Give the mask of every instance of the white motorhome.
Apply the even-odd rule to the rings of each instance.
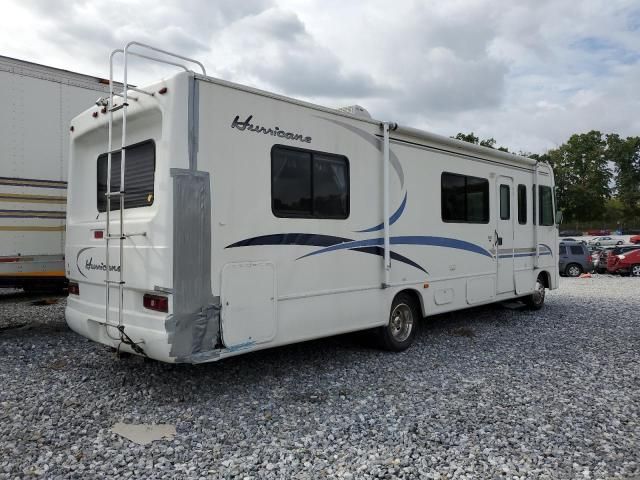
[[[68,129],[70,120],[108,92],[108,80],[49,67],[0,55],[0,189],[0,287],[37,287],[62,285],[65,279],[63,262],[68,151]]]
[[[90,109],[72,120],[66,254],[66,273],[72,283],[65,316],[71,329],[97,342],[167,362],[201,362],[217,360],[245,352],[357,330],[376,329],[384,348],[401,351],[410,345],[421,317],[519,297],[535,309],[543,306],[545,290],[558,286],[552,168],[545,163],[369,118],[360,107],[345,111],[326,108],[206,76],[203,72],[185,71],[147,87],[131,89],[108,100],[106,112],[99,107]],[[149,55],[149,48],[134,42],[113,55]]]

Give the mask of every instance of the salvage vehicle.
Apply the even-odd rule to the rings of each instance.
[[[167,362],[197,363],[215,361],[247,352],[359,330],[374,329],[382,347],[395,352],[410,347],[422,317],[517,298],[536,310],[543,307],[546,289],[558,288],[558,215],[555,209],[553,168],[545,162],[480,146],[390,122],[374,120],[362,107],[328,108],[207,76],[202,63],[133,41],[110,57],[124,58],[123,87],[71,121],[66,250],[66,270],[70,283],[65,320],[79,334],[112,347]],[[184,71],[147,86],[132,86],[128,78],[132,55],[183,66]]]
[[[608,272],[612,273],[629,274],[636,277],[640,277],[640,248],[617,255],[611,255],[612,259],[608,266]]]
[[[592,257],[586,246],[580,242],[573,241],[559,242],[559,256],[558,267],[560,275],[572,277],[577,277],[581,274],[587,272],[591,272],[593,268]]]

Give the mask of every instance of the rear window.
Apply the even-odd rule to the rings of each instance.
[[[126,147],[125,174],[125,179],[124,183],[125,193],[124,209],[149,206],[153,204],[154,198],[155,152],[155,144],[151,139],[137,144]],[[107,172],[108,162],[107,153],[99,155],[97,162],[97,207],[99,212],[105,212],[107,203],[105,195],[107,191]],[[121,152],[112,153],[111,168],[111,192],[118,192],[120,187]],[[120,203],[119,197],[111,197],[111,210],[118,210]]]
[[[560,246],[559,249],[559,254],[564,255],[566,254],[566,247],[564,246]]]
[[[571,255],[580,255],[584,254],[584,251],[582,247],[583,246],[574,245],[570,246]]]

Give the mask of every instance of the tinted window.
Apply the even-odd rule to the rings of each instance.
[[[272,210],[277,217],[327,218],[344,219],[349,216],[349,174],[347,157],[276,145],[272,150],[271,177],[272,193]]]
[[[522,185],[518,185],[518,220],[519,224],[527,224],[527,203],[526,190],[526,186],[521,184]]]
[[[503,220],[508,220],[510,217],[510,187],[507,185],[500,185],[500,218]]]
[[[566,247],[563,245],[559,247],[559,254],[564,255],[566,255],[567,251],[566,253]]]
[[[153,204],[154,198],[155,150],[155,145],[153,141],[146,141],[126,148],[125,159],[125,180],[124,184],[125,194],[124,209],[148,206]],[[99,212],[106,212],[106,204],[108,157],[106,153],[99,156],[97,162],[97,207]],[[120,188],[121,152],[112,153],[111,168],[111,192],[118,192]],[[111,210],[119,210],[120,200],[117,196],[111,198]]]
[[[552,197],[553,193],[551,188],[547,186],[539,186],[539,209],[540,213],[539,218],[539,224],[545,226],[549,226],[554,224],[553,208]]]
[[[489,219],[489,183],[487,179],[444,172],[441,178],[441,213],[443,221],[448,222],[473,223],[488,223]]]
[[[580,255],[584,254],[584,252],[581,246],[576,245],[572,245],[571,247],[570,245],[570,251],[572,255]]]
[[[272,210],[282,216],[311,215],[311,153],[293,150],[282,150],[272,156]]]

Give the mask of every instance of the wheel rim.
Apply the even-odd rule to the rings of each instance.
[[[579,275],[580,273],[580,271],[578,267],[574,266],[570,266],[568,272],[570,276],[575,277]]]
[[[398,304],[392,311],[389,327],[392,337],[399,342],[404,342],[410,335],[412,331],[414,322],[412,310],[407,304]]]
[[[640,276],[640,265],[634,265],[631,270],[632,275],[635,276]]]
[[[537,280],[535,285],[535,289],[532,295],[532,297],[534,304],[539,305],[543,303],[544,302],[545,294],[545,289],[544,284],[541,283],[540,280]]]

